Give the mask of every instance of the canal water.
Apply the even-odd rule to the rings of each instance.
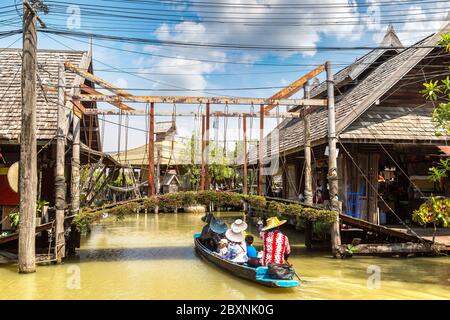
[[[290,259],[303,280],[301,287],[290,289],[278,289],[266,288],[232,276],[199,258],[196,254],[193,245],[193,234],[200,231],[203,225],[198,214],[181,214],[140,215],[129,217],[122,221],[107,219],[100,224],[94,226],[91,235],[83,236],[78,258],[66,261],[63,265],[40,266],[35,274],[21,275],[17,274],[17,265],[0,265],[0,299],[450,299],[450,258],[368,258],[356,257],[344,260],[331,259],[327,252],[309,253],[305,252],[302,236],[289,227],[284,228],[296,253]],[[228,222],[232,222],[239,213],[220,215]],[[255,232],[254,227],[250,227],[250,232]]]

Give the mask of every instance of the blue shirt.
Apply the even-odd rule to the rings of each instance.
[[[247,246],[247,256],[250,258],[257,258],[258,256],[258,254],[256,248],[254,246],[250,245],[251,246]]]

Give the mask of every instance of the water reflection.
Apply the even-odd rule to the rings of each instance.
[[[235,277],[197,257],[193,245],[193,234],[202,228],[201,214],[175,214],[145,215],[141,214],[119,222],[109,219],[94,227],[92,233],[82,239],[82,246],[76,259],[67,260],[63,265],[39,267],[37,273],[28,275],[18,275],[16,265],[1,265],[0,270],[0,298],[5,299],[276,299],[450,299],[450,258],[415,258],[411,259],[363,258],[356,257],[346,260],[331,259],[327,253],[308,253],[304,248],[302,236],[292,228],[285,229],[295,250],[295,254],[289,258],[304,281],[300,287],[291,289],[278,289],[266,288]],[[367,268],[373,264],[381,269],[381,287],[373,290],[367,286],[368,277]],[[80,289],[70,289],[67,285],[69,275],[66,270],[73,265],[79,267]],[[241,213],[228,213],[219,215],[230,224]],[[256,228],[250,224],[250,232],[255,232]],[[256,245],[262,245],[257,238]]]

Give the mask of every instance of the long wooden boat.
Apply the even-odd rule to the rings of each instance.
[[[254,268],[247,266],[234,263],[224,259],[204,246],[199,239],[200,233],[194,234],[194,241],[196,250],[201,257],[234,275],[254,282],[268,287],[285,288],[296,287],[299,285],[299,281],[295,280],[291,280],[273,279],[268,276],[268,267],[260,267]]]

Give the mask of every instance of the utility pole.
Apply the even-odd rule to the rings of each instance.
[[[305,105],[304,109],[305,113],[304,122],[304,154],[305,176],[304,199],[304,203],[307,205],[313,205],[312,182],[311,157],[311,143],[310,126],[310,122],[309,107]],[[312,221],[308,220],[305,223],[305,244],[308,249],[311,249],[312,245]],[[304,99],[310,99],[310,87],[307,81],[304,87]]]
[[[30,273],[35,272],[36,268],[35,261],[35,224],[37,189],[37,169],[36,124],[36,74],[37,46],[36,19],[42,24],[44,23],[39,19],[35,10],[27,1],[23,1],[23,40],[22,63],[21,79],[22,107],[22,115],[20,145],[20,173],[19,186],[20,202],[19,206],[20,214],[19,237],[19,273]],[[36,8],[44,11],[49,10],[41,3],[35,0]]]
[[[56,158],[55,181],[55,196],[56,218],[55,235],[56,239],[55,244],[55,256],[57,263],[61,263],[62,259],[65,255],[64,221],[64,215],[66,207],[66,191],[65,168],[65,144],[66,146],[65,129],[65,70],[64,66],[61,62],[58,69],[58,101],[57,105],[58,107],[57,117]]]
[[[328,60],[326,63],[327,82],[328,104],[328,146],[329,150],[328,161],[328,173],[327,177],[328,179],[331,210],[336,213],[336,218],[331,227],[331,234],[332,252],[335,258],[340,256],[338,249],[341,243],[340,232],[339,213],[338,188],[337,159],[336,140],[335,117],[334,94],[334,82],[331,64]]]

